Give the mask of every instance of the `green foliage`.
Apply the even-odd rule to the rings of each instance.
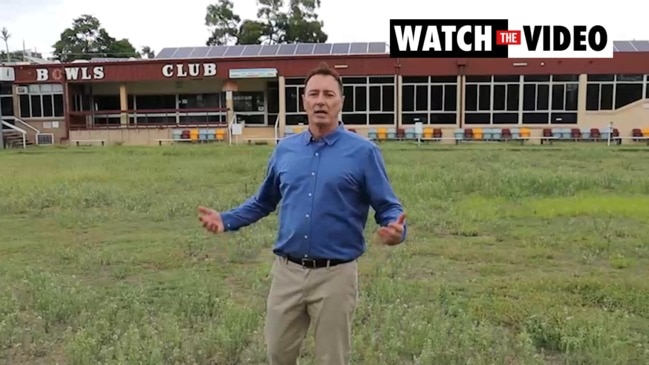
[[[69,62],[75,60],[87,60],[98,57],[105,58],[119,58],[140,57],[140,55],[128,39],[124,39],[118,40],[110,36],[108,32],[101,25],[99,20],[93,16],[89,15],[83,15],[74,19],[71,27],[64,30],[61,34],[61,38],[53,46],[55,59],[65,62]]]
[[[383,144],[383,151],[391,180],[408,213],[409,241],[392,249],[371,244],[376,228],[370,214],[367,231],[368,251],[360,261],[360,302],[355,316],[352,364],[561,364],[616,365],[649,363],[649,242],[649,164],[637,162],[646,160],[647,147],[566,146],[422,146]],[[270,148],[258,146],[174,146],[164,147],[41,148],[0,152],[0,364],[266,364],[263,325],[277,219],[276,213],[241,231],[217,236],[204,233],[196,217],[199,203],[224,211],[253,194],[262,178]],[[301,364],[313,365],[313,338],[308,336]]]
[[[207,7],[205,23],[210,29],[211,35],[205,44],[210,45],[257,44],[304,43],[325,43],[328,37],[323,30],[324,23],[318,18],[317,10],[320,6],[320,0],[291,0],[286,4],[281,0],[257,0],[258,7],[257,20],[243,19],[233,11],[233,4],[231,0],[218,0],[218,2]]]

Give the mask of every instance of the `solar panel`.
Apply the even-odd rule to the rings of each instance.
[[[640,52],[649,52],[649,41],[632,41],[633,46]]]
[[[189,57],[194,58],[202,58],[206,57],[211,48],[208,47],[196,47],[198,48],[194,48],[193,52],[191,53]]]
[[[368,44],[368,53],[386,53],[386,43],[372,42]]]
[[[227,49],[227,46],[213,46],[209,48],[211,49],[210,50],[207,55],[208,58],[214,58],[223,57]]]
[[[332,49],[331,54],[342,54],[347,55],[349,52],[350,43],[334,43]]]
[[[156,56],[155,58],[170,58],[175,53],[176,49],[174,48],[163,48]]]
[[[280,47],[280,46],[276,44],[274,45],[263,45],[259,54],[259,56],[272,56],[276,55]]]
[[[315,47],[315,44],[298,44],[295,53],[295,55],[312,55]]]
[[[350,49],[349,53],[352,54],[365,54],[367,53],[368,43],[352,43],[350,47]]]
[[[90,62],[126,62],[134,60],[139,60],[135,58],[134,59],[128,58],[92,58],[91,57]]]
[[[164,48],[155,56],[159,59],[178,59],[201,58],[241,57],[296,56],[321,55],[378,54],[385,54],[389,52],[387,44],[380,42],[355,42],[353,43],[312,43],[261,45],[244,45],[222,46],[196,47]],[[632,51],[639,47],[644,50],[649,48],[649,43],[645,41],[639,42],[635,49],[628,40],[627,42],[615,42],[616,50],[621,47],[622,50]]]
[[[259,45],[246,45],[244,49],[241,55],[241,56],[246,57],[257,56],[261,50],[261,46]]]
[[[224,57],[240,57],[243,51],[246,46],[244,45],[236,45],[234,46],[227,46],[227,48],[224,54]]]
[[[288,55],[292,55],[294,54],[297,47],[297,44],[282,44],[277,54],[278,56],[281,55],[287,56]]]
[[[315,45],[314,49],[312,54],[317,55],[327,55],[331,53],[332,45],[333,44],[325,43],[320,43]]]
[[[636,51],[629,41],[618,41],[613,43],[616,49],[621,52],[634,52]]]
[[[187,47],[181,47],[183,48],[178,48],[177,52],[173,55],[173,58],[186,58],[190,55],[193,50],[193,48]]]

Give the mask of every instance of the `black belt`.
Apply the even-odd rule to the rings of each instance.
[[[301,258],[297,258],[289,256],[284,256],[285,259],[289,261],[297,264],[302,266],[306,268],[311,268],[313,269],[326,267],[330,267],[346,263],[353,261],[354,260],[326,259],[321,259]]]

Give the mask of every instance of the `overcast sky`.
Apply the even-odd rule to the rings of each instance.
[[[560,22],[564,19],[568,25],[578,22],[589,24],[599,23],[606,25],[611,37],[616,40],[649,40],[649,30],[646,13],[638,9],[638,0],[591,0],[551,0],[526,2],[519,0],[469,0],[447,1],[409,0],[386,1],[372,0],[322,0],[322,7],[319,13],[329,36],[328,42],[369,41],[388,41],[390,18],[523,18],[537,24],[547,21]],[[165,47],[194,46],[204,46],[209,34],[204,22],[205,10],[210,0],[187,0],[175,1],[141,0],[0,0],[0,28],[6,26],[12,35],[10,42],[10,49],[22,49],[23,40],[26,48],[50,55],[53,45],[60,37],[61,32],[71,24],[73,18],[86,13],[96,16],[111,35],[116,38],[128,38],[137,49],[148,44],[156,53]],[[255,18],[257,0],[234,0],[235,12],[244,18]],[[588,16],[576,15],[588,11]]]

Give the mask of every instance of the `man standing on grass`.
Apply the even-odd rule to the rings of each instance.
[[[350,363],[352,317],[356,307],[358,295],[358,259],[365,251],[364,230],[370,206],[376,211],[375,220],[381,226],[378,235],[383,244],[390,246],[400,244],[406,237],[405,213],[390,184],[379,148],[373,143],[354,133],[347,131],[338,119],[344,100],[341,77],[324,63],[307,75],[303,103],[308,116],[308,131],[281,140],[273,152],[268,165],[266,176],[257,193],[238,207],[222,213],[199,206],[200,220],[206,229],[215,233],[234,231],[254,223],[273,212],[281,200],[278,237],[273,251],[277,256],[272,269],[272,283],[268,297],[265,335],[270,365],[296,365],[300,350],[310,324],[314,326],[317,363],[323,365],[346,365]]]

